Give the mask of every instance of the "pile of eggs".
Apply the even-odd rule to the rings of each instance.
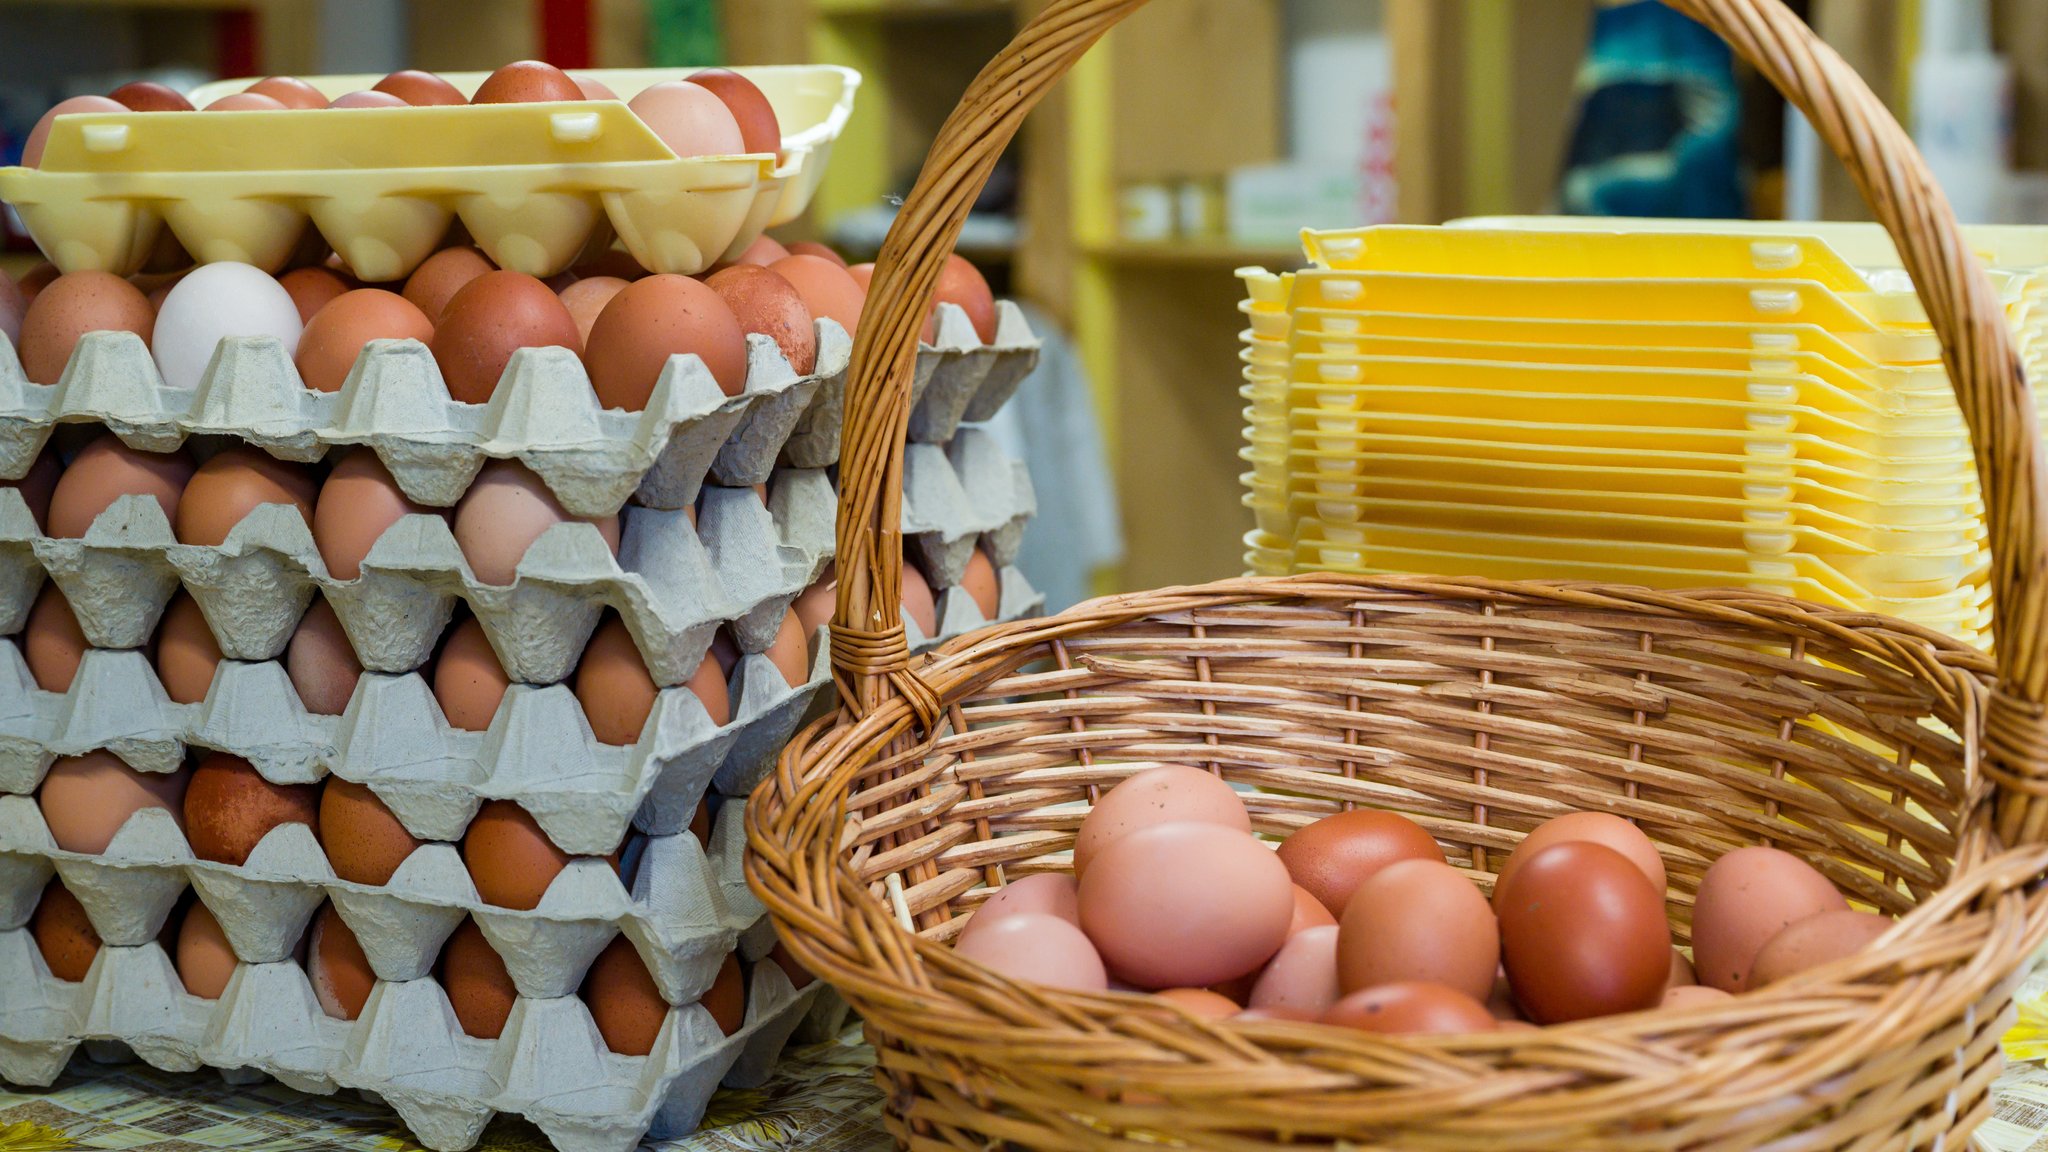
[[[1829,880],[1799,857],[1770,847],[1742,847],[1719,858],[1703,876],[1693,906],[1690,957],[1672,944],[1663,861],[1651,840],[1628,821],[1605,813],[1573,813],[1536,826],[1502,864],[1490,900],[1468,870],[1452,866],[1427,830],[1395,813],[1360,808],[1317,820],[1274,847],[1256,837],[1240,795],[1217,776],[1188,766],[1167,765],[1136,772],[1104,795],[1079,826],[1071,873],[1039,872],[1001,887],[974,911],[956,938],[956,951],[1014,979],[1079,991],[1151,991],[1199,1017],[1319,1022],[1380,1033],[1445,1034],[1524,1028],[1717,1001],[1855,954],[1890,929],[1892,919],[1852,908]]]

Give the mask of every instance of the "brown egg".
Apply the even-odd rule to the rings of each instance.
[[[993,293],[979,270],[964,257],[954,254],[949,257],[941,272],[934,297],[935,303],[950,303],[960,308],[966,313],[983,345],[992,345],[996,338],[997,317]]]
[[[55,449],[47,449],[36,458],[23,478],[13,481],[0,481],[0,487],[11,487],[19,491],[39,530],[47,523],[50,504],[63,468]]]
[[[936,601],[929,584],[921,571],[906,560],[902,570],[899,587],[902,615],[914,623],[924,639],[934,639],[938,633],[938,623]]]
[[[313,266],[294,269],[281,275],[278,281],[291,297],[303,323],[310,323],[323,307],[351,290],[350,282],[337,271],[325,267]],[[311,329],[301,335],[300,355],[303,355],[305,343]]]
[[[216,670],[222,658],[221,651],[200,607],[190,594],[180,591],[166,607],[157,635],[155,666],[167,695],[178,704],[193,704],[202,701],[208,693]]]
[[[156,313],[143,293],[123,278],[101,271],[80,271],[58,277],[30,300],[23,317],[18,352],[24,373],[33,383],[56,384],[81,337],[89,332],[110,330],[136,333],[147,347],[153,335]]]
[[[866,294],[871,288],[876,266],[873,261],[848,266],[849,275]]]
[[[219,546],[248,514],[265,504],[294,505],[311,529],[315,483],[303,465],[282,461],[257,448],[239,445],[225,449],[199,466],[187,483],[173,519],[174,532],[181,544]]]
[[[83,95],[66,99],[53,106],[40,117],[31,129],[24,142],[21,161],[23,167],[32,168],[39,167],[55,119],[60,116],[76,114],[113,112],[122,114],[130,109],[110,98],[94,95]]]
[[[1431,836],[1413,821],[1393,813],[1369,809],[1357,809],[1328,816],[1298,830],[1280,845],[1277,855],[1296,883],[1316,896],[1333,915],[1341,918],[1356,888],[1377,871],[1397,861],[1415,859],[1443,862],[1443,853]]]
[[[1079,825],[1073,850],[1073,865],[1076,876],[1084,876],[1093,860],[1116,841],[1141,829],[1183,821],[1197,821],[1251,834],[1250,816],[1237,792],[1221,778],[1203,770],[1184,765],[1168,764],[1142,770],[1115,784],[1101,796]]]
[[[194,471],[190,459],[183,453],[157,453],[134,450],[110,434],[99,436],[81,449],[60,477],[51,497],[48,532],[52,537],[81,538],[97,516],[122,495],[141,495],[155,498],[168,521],[175,524],[181,495]]]
[[[474,247],[455,247],[443,249],[431,255],[414,270],[403,286],[402,295],[432,322],[438,325],[448,304],[457,293],[470,282],[496,269],[490,260]]]
[[[303,80],[294,77],[272,76],[250,85],[244,92],[267,96],[292,109],[322,109],[328,107],[329,101],[317,88]]]
[[[701,799],[693,814],[687,830],[698,842],[700,847],[708,850],[712,829],[712,818],[708,798]]]
[[[584,76],[571,76],[585,100],[619,100],[616,92],[603,82],[592,77]]]
[[[798,618],[807,635],[816,635],[819,629],[829,623],[836,610],[836,574],[828,567],[828,571],[797,597],[793,602],[790,609]]]
[[[403,516],[425,514],[449,518],[449,512],[420,505],[407,498],[372,450],[361,446],[343,456],[320,487],[312,519],[313,536],[328,572],[338,580],[355,580],[360,574],[360,565],[378,538]]]
[[[455,539],[476,578],[486,584],[501,586],[513,584],[518,563],[534,541],[556,524],[578,521],[594,525],[616,556],[621,531],[617,514],[601,517],[574,517],[565,511],[541,479],[515,461],[494,460],[484,466],[456,508],[453,526]]]
[[[373,86],[373,90],[390,94],[413,106],[435,106],[456,105],[468,103],[459,90],[446,80],[432,73],[418,70],[403,70],[387,75]]]
[[[1824,912],[1848,909],[1847,902],[1826,878],[1800,858],[1774,848],[1753,845],[1725,854],[1705,872],[1696,895],[1692,919],[1693,959],[1700,983],[1736,994],[1747,989],[1750,966],[1764,944],[1790,924]]]
[[[731,309],[716,291],[684,275],[653,275],[635,282],[612,297],[593,326],[585,359],[599,400],[608,407],[642,411],[671,355],[696,354],[727,396],[740,394],[746,379],[746,337]]]
[[[373,339],[411,339],[426,344],[434,338],[434,327],[417,307],[400,295],[378,289],[356,289],[331,300],[307,323],[294,358],[306,388],[324,392],[339,391],[366,344]]]
[[[168,295],[185,276],[185,271],[169,275],[147,278],[146,298],[153,312],[160,313]],[[144,289],[144,278],[139,277],[130,279],[140,289]]]
[[[1503,959],[1516,1001],[1533,1022],[1552,1024],[1650,1008],[1660,1003],[1669,976],[1671,941],[1662,894],[1653,889],[1634,862],[1605,845],[1587,841],[1566,841],[1552,845],[1528,859],[1518,873],[1507,902],[1498,910]]]
[[[581,355],[582,342],[573,318],[547,285],[532,276],[502,270],[484,273],[467,283],[449,299],[437,323],[430,346],[452,398],[465,403],[481,404],[489,401],[513,355],[521,347],[561,346]]]
[[[561,69],[536,60],[523,60],[504,65],[491,74],[478,88],[470,100],[471,104],[567,101],[579,101],[583,98],[580,88]]]
[[[619,935],[600,953],[587,974],[580,993],[609,1049],[622,1055],[645,1056],[652,1050],[669,1008],[631,941]],[[738,969],[730,956],[725,963]]]
[[[960,585],[975,602],[978,610],[986,621],[995,621],[999,614],[999,584],[997,572],[988,555],[980,548],[976,548],[971,555]]]
[[[166,85],[157,82],[138,80],[122,85],[109,93],[109,99],[133,111],[143,112],[164,111],[191,111],[195,108],[184,95]]]
[[[971,913],[967,926],[960,931],[960,939],[1016,914],[1042,914],[1054,916],[1079,926],[1078,885],[1074,877],[1065,873],[1039,873],[1018,878],[1002,886]]]
[[[828,260],[843,268],[849,268],[848,262],[842,255],[825,244],[807,241],[788,244],[788,252],[792,255],[809,255]],[[865,291],[864,282],[862,286]]]
[[[1289,930],[1290,937],[1311,928],[1328,926],[1335,927],[1338,921],[1313,894],[1296,884],[1293,889],[1294,901],[1294,911]]]
[[[768,267],[790,255],[790,250],[768,235],[763,234],[750,243],[728,266],[755,266]]]
[[[329,775],[322,786],[318,818],[319,837],[333,871],[342,879],[360,884],[382,886],[422,842],[412,835],[368,786]]]
[[[316,598],[296,629],[285,651],[285,669],[303,705],[312,714],[338,716],[346,711],[362,671],[343,626],[331,605],[323,598]]]
[[[1611,814],[1595,812],[1578,812],[1551,819],[1531,830],[1509,856],[1499,871],[1495,887],[1495,905],[1499,905],[1502,893],[1523,862],[1552,844],[1570,841],[1586,841],[1604,844],[1634,861],[1659,894],[1665,891],[1666,876],[1665,868],[1654,842],[1631,823]]]
[[[770,269],[750,264],[737,264],[712,274],[704,283],[725,301],[745,334],[762,334],[774,340],[794,371],[803,376],[813,372],[816,364],[815,326],[809,310],[792,284]]]
[[[1675,987],[1696,985],[1698,981],[1692,961],[1674,945],[1672,952],[1671,970],[1667,981],[1667,989]]]
[[[1398,860],[1375,872],[1357,887],[1340,921],[1338,960],[1341,983],[1346,993],[1386,983],[1421,981],[1449,986],[1481,1002],[1488,996],[1501,962],[1500,936],[1492,908],[1469,875],[1439,860]]]
[[[467,830],[462,847],[463,858],[481,898],[488,904],[527,911],[537,906],[550,883],[573,858],[553,844],[525,810],[509,800],[487,800]]]
[[[791,687],[800,687],[808,682],[810,668],[808,638],[798,618],[792,613],[785,613],[776,635],[765,654]]]
[[[613,276],[595,276],[574,281],[558,291],[559,298],[574,320],[584,346],[588,345],[591,331],[598,317],[614,296],[631,282]]]
[[[735,156],[749,152],[736,118],[723,101],[707,89],[690,81],[669,81],[647,86],[627,103],[636,116],[679,158],[706,156]]]
[[[264,779],[245,758],[217,752],[208,754],[193,770],[182,800],[187,836],[196,857],[239,867],[268,832],[286,823],[316,824],[319,793],[317,784],[277,784]]]
[[[1676,1010],[1729,1001],[1732,997],[1722,990],[1696,985],[1682,985],[1665,990],[1659,1006],[1663,1010]]]
[[[246,91],[223,96],[206,106],[205,111],[270,111],[287,110],[288,106],[279,100],[267,94]]]
[[[110,751],[101,750],[55,760],[37,792],[38,805],[56,845],[66,851],[93,854],[103,853],[120,828],[137,812],[146,808],[164,808],[181,828],[186,826],[182,808],[192,773],[184,768],[170,773],[142,773],[131,768]]]
[[[18,348],[21,334],[21,326],[28,302],[20,288],[4,270],[0,270],[0,336],[4,336],[8,342]]]
[[[1407,982],[1382,985],[1350,994],[1331,1007],[1321,1018],[1321,1023],[1377,1033],[1427,1035],[1494,1031],[1498,1024],[1481,1003],[1456,990],[1427,982]]]
[[[616,247],[606,249],[571,270],[580,278],[611,277],[633,282],[649,274],[628,251]]]
[[[1286,869],[1261,842],[1239,830],[1208,823],[1178,822],[1137,829],[1107,844],[1079,880],[1081,926],[1100,951],[1110,971],[1129,984],[1146,988],[1213,985],[1254,972],[1277,952],[1286,939],[1293,903]]]
[[[608,612],[586,647],[576,673],[574,690],[598,739],[605,744],[629,746],[637,743],[656,699],[656,687],[622,618]]]
[[[1319,1016],[1330,1009],[1342,995],[1338,964],[1340,928],[1333,925],[1309,929],[1292,935],[1260,973],[1249,994],[1248,1006],[1255,1008],[1290,1008]]]
[[[60,274],[56,266],[47,261],[40,261],[20,277],[16,285],[23,296],[25,302],[31,302],[41,291],[55,281]]]
[[[80,901],[54,876],[45,886],[29,922],[30,933],[52,975],[61,980],[74,983],[82,981],[88,973],[102,943]]]
[[[1013,980],[1050,987],[1097,993],[1110,987],[1103,956],[1082,929],[1057,916],[1040,912],[1020,912],[993,922],[976,931],[963,933],[954,946],[957,953]]]
[[[693,73],[687,80],[706,89],[723,103],[735,119],[742,138],[743,151],[750,154],[780,154],[782,131],[771,103],[756,85],[738,73],[722,68],[709,68]]]
[[[318,1001],[326,1015],[337,1019],[354,1020],[360,1016],[377,982],[376,977],[358,940],[332,904],[322,905],[312,922],[310,930],[307,969]]]
[[[1199,1018],[1217,1020],[1232,1018],[1242,1011],[1242,1007],[1228,998],[1209,989],[1191,988],[1164,989],[1153,995]]]
[[[330,108],[337,109],[407,107],[407,101],[391,94],[372,90],[360,90],[347,93],[337,98],[330,104]]]
[[[225,991],[238,965],[239,961],[217,919],[203,902],[195,899],[188,905],[178,929],[175,946],[174,964],[181,983],[189,994],[206,1000],[217,1000]]]
[[[46,691],[62,693],[70,689],[84,653],[90,646],[63,594],[53,581],[46,581],[30,610],[22,642],[25,661],[38,687]]]
[[[518,995],[504,963],[475,922],[466,918],[449,937],[440,957],[438,977],[464,1033],[480,1039],[499,1039]]]
[[[449,723],[456,728],[480,732],[488,729],[510,683],[479,621],[473,617],[466,620],[451,632],[435,663],[433,675],[434,693]]]
[[[832,318],[850,333],[855,332],[864,305],[865,293],[844,267],[817,256],[793,255],[771,265],[770,269],[794,285],[814,317]]]
[[[1757,953],[1752,965],[1747,987],[1760,988],[1797,974],[1859,953],[1892,928],[1895,920],[1871,913],[1853,910],[1837,910],[1820,913],[1794,922],[1773,935]]]
[[[803,966],[791,955],[779,938],[771,950],[768,959],[781,968],[790,979],[794,989],[801,991],[816,980],[816,976]]]

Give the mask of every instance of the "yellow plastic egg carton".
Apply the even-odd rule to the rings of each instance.
[[[1737,235],[1745,238],[1764,239],[1790,236],[1821,241],[1851,265],[1863,270],[1896,269],[1904,266],[1891,239],[1881,226],[1870,223],[1842,222],[1727,220],[1637,217],[1507,216],[1466,217],[1447,223],[1446,229],[1494,231],[1521,230],[1568,234],[1617,233],[1636,235]],[[2031,225],[1964,225],[1959,232],[1981,262],[1993,269],[2031,269],[2048,267],[2048,228]],[[1311,244],[1310,235],[1346,236],[1358,230],[1333,230],[1304,234],[1304,246]]]
[[[679,158],[624,104],[644,87],[688,76],[690,69],[594,70],[583,74],[608,84],[621,100],[395,108],[71,114],[54,120],[40,168],[0,168],[0,200],[13,207],[45,255],[63,272],[94,268],[124,275],[139,271],[167,229],[198,262],[240,261],[276,272],[299,247],[309,225],[365,281],[399,280],[439,246],[456,220],[498,266],[549,277],[616,238],[644,266],[656,272],[696,273],[745,248],[767,227],[794,219],[807,207],[852,109],[861,76],[836,65],[738,68],[767,95],[784,132],[780,154]],[[379,75],[308,77],[329,98],[375,85]],[[210,85],[192,94],[199,105],[248,84],[242,79]],[[485,80],[485,73],[448,73],[443,76],[467,95]]]

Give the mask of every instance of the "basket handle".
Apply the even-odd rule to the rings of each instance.
[[[1973,440],[1988,522],[1999,677],[1986,712],[1987,773],[1998,790],[1998,827],[2007,844],[2048,840],[2048,627],[2042,592],[2048,573],[2043,451],[2033,403],[1997,291],[1964,242],[1952,209],[1905,132],[1857,74],[1779,0],[1664,0],[1719,34],[1800,108],[1847,168],[1897,247],[1937,335]],[[845,707],[862,715],[895,691],[929,725],[936,717],[936,699],[913,671],[900,623],[902,469],[914,357],[939,274],[998,157],[1040,98],[1105,33],[1147,0],[1053,0],[977,77],[941,129],[879,255],[868,306],[856,335],[848,384],[837,532],[839,586],[831,637],[834,672]]]

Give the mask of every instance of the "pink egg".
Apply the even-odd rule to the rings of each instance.
[[[618,100],[619,98],[615,91],[601,81],[588,76],[571,76],[572,81],[582,93],[585,100]]]
[[[1089,938],[1071,923],[1044,913],[1023,913],[989,926],[986,930],[963,937],[955,947],[958,953],[1014,980],[1082,991],[1105,991],[1108,984],[1103,962]]]
[[[362,90],[345,94],[335,99],[329,107],[336,109],[406,107],[409,106],[405,100],[389,93],[372,90]]]
[[[1079,828],[1074,849],[1075,875],[1084,875],[1090,863],[1114,841],[1139,829],[1180,821],[1199,821],[1250,833],[1250,818],[1236,792],[1217,776],[1190,766],[1171,764],[1143,770],[1122,781],[1100,797]]]
[[[1337,965],[1338,927],[1332,925],[1307,929],[1293,935],[1267,965],[1253,986],[1247,1006],[1253,1008],[1294,1008],[1320,1015],[1342,997]]]
[[[669,81],[646,88],[629,102],[629,108],[679,157],[742,155],[746,151],[738,122],[722,100],[702,86],[686,81]]]
[[[36,167],[40,164],[55,118],[62,115],[109,112],[124,113],[130,109],[106,96],[89,95],[69,98],[60,102],[44,113],[31,130],[24,144],[21,164],[25,167]],[[733,131],[737,134],[736,122]]]
[[[1080,923],[1119,979],[1144,988],[1207,987],[1244,977],[1262,967],[1285,943],[1294,905],[1288,872],[1269,848],[1240,829],[1184,820],[1141,828],[1106,846],[1079,883]]]
[[[1066,873],[1041,873],[1009,882],[974,911],[966,928],[962,930],[961,939],[1010,917],[1025,914],[1051,915],[1079,926],[1079,918],[1076,880]]]
[[[241,92],[222,97],[206,106],[205,111],[266,111],[285,110],[287,106],[274,98],[260,93],[252,92]]]

